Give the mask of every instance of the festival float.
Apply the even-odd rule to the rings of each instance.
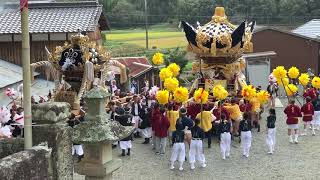
[[[253,50],[253,45],[251,41],[253,29],[254,29],[255,22],[248,23],[244,20],[238,27],[229,22],[223,7],[216,7],[214,14],[212,17],[211,21],[202,26],[200,24],[195,28],[188,23],[184,21],[181,22],[187,39],[189,44],[188,45],[187,50],[196,54],[196,59],[193,63],[192,69],[193,73],[200,73],[201,77],[200,81],[195,81],[192,87],[194,88],[201,87],[211,92],[213,88],[216,84],[219,84],[228,90],[229,93],[235,95],[246,85],[245,75],[243,73],[246,67],[245,59],[242,57],[243,53],[252,52]]]
[[[55,83],[55,91],[53,94],[53,101],[60,102],[68,102],[76,114],[80,109],[80,102],[84,94],[95,86],[99,86],[106,89],[105,81],[110,81],[114,79],[114,73],[110,67],[114,66],[119,67],[121,71],[120,78],[120,82],[124,83],[127,79],[125,66],[116,61],[110,59],[110,54],[104,47],[97,45],[95,41],[90,41],[89,36],[83,35],[79,31],[79,33],[71,37],[71,43],[65,42],[63,46],[57,46],[52,53],[47,50],[49,61],[42,61],[31,64],[33,70],[40,67],[44,67],[46,72],[47,78],[52,77]]]

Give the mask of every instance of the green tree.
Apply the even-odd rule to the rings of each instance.
[[[181,48],[176,48],[174,49],[170,49],[164,52],[166,63],[166,65],[169,65],[171,63],[175,63],[179,65],[182,70],[188,63],[188,61],[185,57],[186,55],[186,51],[179,49]]]
[[[100,2],[103,6],[104,7],[104,11],[107,13],[112,12],[113,8],[116,7],[117,3],[118,5],[119,0],[100,0]]]

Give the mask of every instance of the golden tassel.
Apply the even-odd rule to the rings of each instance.
[[[212,56],[216,56],[216,49],[217,51],[216,46],[216,38],[213,38],[213,41],[211,45],[211,50],[210,48],[211,54]]]
[[[251,41],[249,44],[249,52],[253,52],[253,43]]]

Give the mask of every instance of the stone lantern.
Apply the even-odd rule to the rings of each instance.
[[[85,97],[86,107],[88,107],[85,117],[84,116],[85,121],[81,123],[74,128],[73,141],[75,143],[79,143],[84,145],[84,159],[79,163],[75,165],[75,170],[78,174],[85,175],[87,180],[106,180],[112,178],[112,173],[116,170],[121,166],[121,159],[112,159],[112,143],[121,139],[128,136],[134,130],[133,127],[125,127],[119,124],[118,122],[110,120],[105,110],[105,105],[106,99],[109,95],[109,93],[103,89],[98,87],[95,87],[86,93]]]

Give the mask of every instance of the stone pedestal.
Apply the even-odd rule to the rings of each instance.
[[[116,170],[121,166],[121,160],[119,159],[116,160],[112,158],[112,143],[121,139],[128,136],[133,131],[133,127],[125,127],[114,121],[110,121],[105,111],[105,105],[106,99],[109,95],[106,91],[100,88],[94,88],[85,95],[85,99],[88,109],[84,118],[86,120],[74,128],[73,141],[76,143],[84,144],[84,159],[79,163],[75,165],[75,171],[79,174],[86,175],[86,180],[108,180],[112,178],[112,173]]]
[[[112,172],[118,169],[121,165],[121,161],[120,159],[114,160],[112,158],[112,145],[109,143],[105,143],[103,144],[85,144],[85,148],[84,146],[85,152],[84,159],[79,163],[75,166],[75,171],[79,173],[80,174],[84,174],[86,175],[86,179],[111,179],[112,175]]]

